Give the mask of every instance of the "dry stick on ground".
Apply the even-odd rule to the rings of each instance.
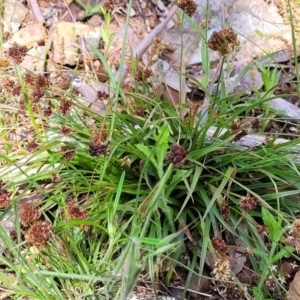
[[[38,3],[37,4],[37,0],[28,0],[28,3],[34,16],[38,22],[42,22],[44,25],[45,21],[45,20],[43,16]]]

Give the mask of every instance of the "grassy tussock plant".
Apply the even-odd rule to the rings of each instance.
[[[240,139],[244,133],[243,121],[248,112],[258,105],[258,101],[241,102],[239,95],[227,96],[220,71],[217,92],[213,96],[205,86],[210,105],[203,123],[204,113],[189,113],[182,119],[182,110],[193,111],[185,102],[174,107],[165,97],[158,97],[145,78],[145,70],[135,70],[139,81],[133,90],[121,87],[115,94],[121,97],[112,100],[104,117],[82,106],[77,96],[68,95],[59,99],[51,98],[51,86],[42,75],[27,75],[16,65],[14,83],[3,86],[12,100],[15,94],[12,90],[19,86],[29,123],[35,135],[33,140],[22,141],[15,151],[9,146],[9,151],[1,155],[1,177],[0,206],[2,210],[1,221],[5,225],[9,220],[15,225],[12,231],[0,227],[0,235],[2,243],[0,286],[2,293],[15,299],[26,296],[36,299],[126,299],[141,275],[157,293],[160,287],[155,283],[162,279],[166,285],[172,282],[180,269],[185,278],[185,294],[193,274],[203,277],[208,274],[229,288],[239,287],[251,299],[265,299],[274,295],[283,296],[286,288],[284,275],[278,271],[282,259],[289,257],[296,261],[299,250],[299,221],[297,214],[298,205],[294,197],[299,194],[299,163],[288,149],[300,141],[297,137],[289,142],[275,146],[272,138],[263,146],[251,149],[238,146],[233,142]],[[228,243],[227,234],[242,242],[249,269],[253,269],[256,277],[249,289],[232,272],[232,265],[239,262],[228,260],[229,250],[235,246]],[[254,118],[248,125],[257,131],[261,130],[261,122]],[[212,125],[216,128],[215,135],[209,139],[206,134]],[[210,267],[205,262],[211,253],[216,258]],[[220,33],[236,39],[230,28]],[[40,115],[47,107],[51,107],[51,114]],[[45,103],[44,94],[45,88],[51,99]],[[27,197],[36,197],[33,203],[26,203]],[[222,52],[223,59],[232,52]],[[10,129],[2,129],[3,137]],[[1,123],[8,122],[2,114]],[[7,111],[11,115],[15,115],[15,111]]]

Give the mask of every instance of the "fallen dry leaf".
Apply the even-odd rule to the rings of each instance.
[[[287,293],[286,300],[300,300],[300,271],[298,271],[295,275],[294,279],[293,280],[290,284],[289,289]]]

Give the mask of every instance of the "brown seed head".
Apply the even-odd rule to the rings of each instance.
[[[2,84],[6,89],[11,88],[15,86],[15,84],[14,80],[8,78],[4,78],[2,81]]]
[[[16,43],[14,43],[12,47],[8,49],[8,50],[6,53],[8,56],[12,58],[12,59],[16,64],[20,64],[23,60],[28,50],[26,46],[22,46]]]
[[[92,142],[94,141],[90,141],[89,147],[89,151],[92,156],[106,155],[105,154],[107,153],[108,149],[108,143],[96,144]]]
[[[11,91],[11,94],[15,96],[17,96],[21,94],[21,87],[18,83],[17,85],[15,85]]]
[[[31,104],[31,108],[34,113],[39,113],[40,110],[40,106],[38,105],[39,104],[32,101]]]
[[[88,218],[86,211],[80,208],[75,204],[74,199],[72,199],[68,201],[66,206],[67,206],[65,217],[68,221],[81,220],[87,220]],[[85,225],[82,226],[82,225],[81,224],[80,229],[87,229],[87,226]]]
[[[60,178],[59,174],[53,174],[51,180],[52,183],[56,183],[60,181],[61,180],[61,176]]]
[[[96,129],[93,133],[92,139],[95,144],[103,143],[107,141],[108,133],[108,132],[105,125],[101,128],[102,129],[97,130]]]
[[[104,5],[104,7],[107,12],[111,12],[114,8],[115,7],[114,2],[113,0],[105,0]]]
[[[105,126],[103,128],[99,130],[95,130],[93,133],[93,135],[89,144],[89,151],[92,156],[97,156],[106,154],[108,150],[108,143],[107,141],[108,133]]]
[[[31,73],[26,73],[24,76],[24,81],[27,85],[28,84],[34,85],[34,77],[35,79],[34,75],[30,74]]]
[[[36,103],[37,101],[38,103],[39,99],[43,97],[45,92],[44,92],[43,88],[48,87],[49,87],[50,83],[48,79],[43,75],[40,74],[36,75],[35,75],[28,73],[24,75],[24,80],[26,84],[33,86],[33,90],[30,96],[31,100]]]
[[[177,0],[177,6],[182,9],[184,13],[191,17],[195,12],[196,11],[198,6],[195,1],[191,0]]]
[[[35,103],[37,103],[44,95],[44,91],[40,88],[42,87],[36,86],[35,86],[31,94],[30,95],[30,99]]]
[[[84,210],[79,208],[75,203],[74,199],[72,199],[67,202],[67,215],[69,220],[85,220],[87,219],[87,215],[85,211]]]
[[[100,91],[98,91],[97,94],[97,98],[101,101],[105,100],[109,98],[109,96],[106,92]]]
[[[247,212],[248,212],[255,209],[257,205],[257,199],[253,197],[247,196],[245,197],[240,197],[239,205],[241,209],[242,209]]]
[[[63,125],[60,130],[60,131],[63,135],[68,136],[69,135],[71,131],[70,127],[66,126],[68,125]]]
[[[50,83],[50,82],[44,75],[40,74],[39,74],[35,76],[33,80],[34,80],[34,84],[37,86],[42,87],[49,87]]]
[[[16,81],[6,78],[2,80],[2,84],[5,89],[10,93],[13,95],[20,95],[21,91],[21,87],[20,84],[16,83],[14,82]]]
[[[60,102],[60,106],[59,109],[63,115],[66,115],[70,110],[72,106],[72,100],[68,99],[64,99]]]
[[[27,203],[22,205],[21,204],[20,211],[19,215],[20,213],[21,224],[25,227],[29,226],[31,224],[40,219],[41,215],[41,212],[31,204],[29,203]]]
[[[208,47],[212,50],[220,53],[220,55],[225,56],[231,53],[239,48],[239,43],[237,39],[237,34],[230,28],[226,28],[219,31],[215,31],[207,42]]]
[[[26,147],[26,151],[27,149],[30,153],[31,152],[35,151],[38,147],[38,145],[34,139],[31,139],[30,141],[29,139]]]
[[[167,154],[165,158],[166,162],[171,163],[172,163],[177,167],[181,167],[185,162],[186,161],[188,152],[187,151],[184,147],[178,144],[173,144],[172,146],[171,144],[170,150]]]
[[[74,159],[76,153],[74,147],[68,146],[62,146],[61,149],[61,153],[63,153],[63,159],[67,161],[73,160],[73,157]]]
[[[224,253],[225,254],[227,252],[228,248],[224,240],[218,237],[215,237],[211,240],[212,244],[212,245],[216,251],[220,253]]]
[[[37,247],[41,247],[45,245],[51,236],[51,227],[52,227],[51,223],[50,223],[46,221],[39,221],[35,223],[26,231],[25,236],[25,240],[32,245]]]
[[[50,82],[47,77],[44,76],[46,75],[39,74],[35,75],[30,73],[26,73],[24,76],[24,81],[25,83],[33,86],[39,88],[44,87],[48,87],[50,86]]]

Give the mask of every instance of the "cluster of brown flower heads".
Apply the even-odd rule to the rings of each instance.
[[[191,16],[195,14],[196,11],[198,6],[195,1],[191,0],[177,0],[177,3],[178,7],[182,9],[184,13],[191,17]]]
[[[50,87],[50,82],[46,76],[41,74],[35,75],[28,73],[24,75],[24,81],[26,85],[25,87],[30,91],[29,96],[31,107],[34,112],[40,111],[40,104],[38,104],[39,100],[44,96],[46,89]],[[6,67],[10,64],[9,59],[14,63],[19,64],[23,61],[28,49],[24,46],[14,43],[5,53],[8,59],[0,59],[0,67]],[[14,96],[17,96],[21,94],[21,87],[20,83],[12,79],[7,78],[3,78],[1,81],[3,86],[7,92]],[[45,107],[44,112],[45,116],[51,116],[52,112],[50,104],[47,109]],[[19,104],[22,111],[26,108],[26,103],[22,97]]]
[[[165,161],[169,163],[173,163],[175,167],[181,167],[185,162],[187,158],[188,151],[182,146],[178,144],[175,144],[171,145],[170,149],[165,158]]]
[[[35,207],[31,203],[26,203],[21,205],[19,214],[21,223],[26,230],[25,235],[25,240],[32,245],[37,247],[41,247],[45,245],[51,236],[52,232],[50,231],[52,226],[50,222],[41,220],[41,212]]]
[[[32,102],[37,103],[44,95],[44,89],[49,87],[50,83],[48,79],[43,75],[40,74],[36,75],[31,74],[27,73],[29,74],[25,74],[24,79],[25,83],[32,86],[33,88],[33,90],[30,96]]]
[[[7,56],[11,58],[12,59],[14,63],[19,64],[22,62],[28,50],[26,46],[22,46],[16,43],[14,43],[6,52]]]
[[[92,156],[97,156],[106,154],[108,150],[108,142],[107,140],[108,134],[105,126],[99,130],[95,130],[93,133],[92,137],[89,144],[89,151]]]
[[[207,42],[208,47],[213,51],[217,51],[220,55],[225,56],[239,49],[239,42],[237,39],[237,34],[231,29],[233,28],[225,28],[221,30],[213,32],[212,36],[210,38]]]

